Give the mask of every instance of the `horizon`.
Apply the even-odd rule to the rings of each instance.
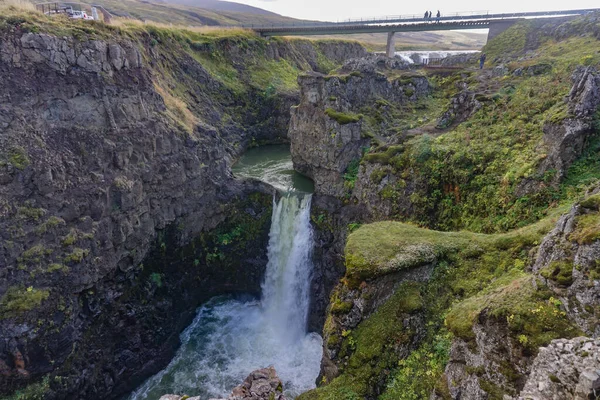
[[[566,7],[564,2],[554,1],[549,2],[538,0],[527,2],[512,0],[508,0],[487,9],[482,8],[480,2],[472,0],[455,0],[452,5],[444,4],[440,1],[430,3],[425,6],[417,5],[400,6],[395,2],[377,0],[366,3],[358,0],[336,1],[325,2],[318,0],[305,0],[301,3],[291,0],[232,0],[238,3],[256,7],[288,17],[300,19],[335,22],[350,19],[375,17],[393,15],[421,15],[427,10],[436,13],[439,8],[441,13],[474,12],[506,13],[511,12],[553,11],[578,9],[599,8],[596,0],[576,0],[571,2]]]

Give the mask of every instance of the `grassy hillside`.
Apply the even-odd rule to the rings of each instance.
[[[190,5],[170,4],[158,1],[154,2],[142,0],[100,0],[93,3],[103,6],[113,15],[166,24],[189,26],[233,26],[257,24],[272,24],[291,23],[297,20],[292,18],[280,16],[274,13],[244,12],[202,8]],[[43,0],[33,0],[37,3],[43,3]]]
[[[539,167],[547,156],[543,143],[544,129],[549,124],[558,124],[570,117],[565,99],[573,84],[571,77],[577,66],[598,66],[600,62],[600,41],[593,36],[575,35],[557,40],[548,35],[526,59],[519,57],[527,41],[528,21],[508,30],[486,46],[489,60],[502,59],[506,72],[493,73],[491,65],[482,71],[469,69],[444,76],[432,76],[438,91],[446,100],[457,92],[457,83],[463,84],[479,103],[479,107],[467,121],[444,130],[434,129],[405,140],[399,138],[400,144],[381,149],[372,149],[363,161],[382,165],[381,170],[372,176],[378,184],[388,174],[398,177],[398,183],[386,185],[380,192],[381,197],[397,205],[397,218],[403,218],[402,214],[408,197],[413,210],[407,217],[422,225],[443,230],[467,229],[479,232],[499,232],[533,223],[547,215],[548,210],[564,201],[572,201],[598,180],[596,162],[598,158],[597,139],[589,143],[588,154],[568,170],[566,178],[560,185],[555,184],[556,170],[540,171]],[[540,190],[525,192],[522,188],[528,182],[534,182]],[[535,73],[514,74],[515,69],[540,71]],[[596,119],[595,130],[600,132],[600,113]]]

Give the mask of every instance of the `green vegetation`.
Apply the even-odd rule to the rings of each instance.
[[[18,207],[17,211],[18,215],[22,218],[36,221],[38,220],[45,215],[46,211],[45,209],[25,206],[23,207]]]
[[[30,165],[30,160],[27,153],[25,149],[19,146],[15,146],[6,153],[0,155],[0,167],[8,163],[12,165],[15,169],[22,170],[26,168],[26,167]],[[0,31],[1,29],[1,19],[0,21]]]
[[[523,54],[527,40],[527,35],[533,32],[533,22],[530,20],[524,20],[514,24],[514,25],[492,40],[485,46],[483,50],[487,55],[488,62],[498,57],[504,58]]]
[[[81,263],[85,257],[89,254],[89,249],[74,248],[72,252],[64,257],[64,262],[67,263]]]
[[[330,118],[334,120],[339,124],[342,125],[359,122],[364,116],[361,114],[345,113],[336,111],[331,108],[325,109],[325,114]]]
[[[488,77],[477,80],[475,75],[465,76],[460,72],[436,78],[437,90],[450,95],[457,82],[464,81],[472,91],[490,93],[480,96],[481,107],[469,120],[437,136],[421,134],[398,145],[374,149],[364,157],[365,162],[376,162],[388,167],[391,174],[396,175],[398,183],[385,188],[379,195],[392,200],[396,218],[409,219],[420,225],[442,230],[466,229],[476,232],[500,232],[530,224],[546,216],[551,208],[563,202],[571,202],[579,198],[584,191],[599,182],[600,175],[598,139],[592,142],[583,158],[570,168],[562,185],[555,184],[556,170],[540,171],[539,166],[547,156],[541,149],[544,126],[548,123],[559,123],[569,115],[564,98],[569,92],[572,84],[571,75],[584,56],[589,56],[586,62],[596,65],[600,62],[600,41],[586,37],[572,37],[557,43],[551,40],[546,41],[530,59],[510,62],[509,70],[539,65],[550,65],[543,74],[535,75]],[[414,212],[406,216],[405,202],[397,202],[408,197]],[[537,188],[525,194],[522,189],[525,183]],[[378,174],[373,179],[381,179]]]
[[[551,229],[557,217],[566,208],[561,208],[555,212],[554,216],[524,228],[503,234],[490,235],[467,232],[441,232],[417,227],[413,225],[390,221],[378,222],[363,226],[348,236],[345,253],[346,265],[346,277],[354,286],[365,280],[371,280],[379,276],[404,269],[437,261],[446,257],[455,256],[470,258],[481,256],[485,260],[493,261],[488,255],[499,256],[503,249],[515,247],[520,249],[537,244],[543,235]],[[511,264],[503,267],[510,268]]]
[[[29,385],[23,389],[17,390],[11,395],[7,397],[3,397],[3,400],[43,400],[48,392],[50,388],[50,378],[47,376],[40,381]]]
[[[591,213],[580,215],[576,217],[576,226],[573,232],[569,235],[569,239],[577,242],[580,244],[589,244],[599,239],[600,239],[600,213],[596,212],[591,212]]]
[[[31,310],[39,306],[42,302],[48,298],[49,294],[49,290],[38,289],[31,287],[25,288],[13,286],[8,288],[6,292],[0,300],[0,318],[11,318],[23,313]]]
[[[40,235],[44,234],[50,230],[51,230],[61,225],[65,225],[65,221],[61,218],[54,216],[50,216],[45,222],[39,225],[36,229],[36,233]]]
[[[572,275],[573,269],[573,265],[572,261],[568,260],[562,260],[560,261],[554,261],[540,271],[540,275],[545,278],[550,280],[561,286],[567,287],[570,286],[573,281]]]
[[[419,400],[429,398],[433,387],[441,395],[448,394],[448,388],[444,388],[445,382],[441,382],[440,378],[448,361],[451,342],[449,334],[445,333],[436,335],[431,341],[427,340],[417,349],[412,351],[407,358],[401,359],[398,363],[398,367],[386,390],[380,398],[382,400]]]
[[[572,337],[580,333],[567,318],[561,304],[540,281],[534,286],[533,277],[524,271],[531,251],[556,223],[557,216],[553,216],[521,229],[499,234],[483,234],[467,232],[439,232],[397,222],[379,222],[363,225],[349,235],[345,251],[346,274],[332,295],[330,314],[325,325],[329,347],[340,349],[337,358],[341,366],[341,375],[324,386],[303,395],[301,399],[328,399],[341,398],[348,393],[360,399],[383,382],[388,382],[381,399],[426,399],[433,389],[443,397],[448,391],[443,374],[452,337],[457,336],[469,341],[474,338],[473,326],[484,316],[509,329],[510,340],[528,354],[535,354],[537,348],[558,337]],[[406,283],[375,313],[351,331],[340,331],[335,319],[344,317],[352,307],[347,295],[350,289],[363,291],[371,285],[377,285],[378,278],[400,270],[432,263],[435,267],[431,280],[424,284]],[[394,352],[411,342],[411,333],[401,324],[404,319],[402,313],[416,310],[424,316],[426,334],[416,348],[411,348],[407,356]],[[494,387],[482,377],[481,386],[501,394],[503,389]],[[365,331],[373,341],[361,340]],[[506,368],[507,379],[512,379],[511,370]],[[561,208],[557,215],[566,209]]]
[[[561,302],[553,298],[549,290],[534,288],[531,276],[524,274],[520,277],[515,272],[514,276],[508,275],[499,280],[476,296],[471,297],[453,307],[446,319],[448,327],[454,334],[467,340],[474,338],[472,327],[483,310],[487,310],[488,315],[500,321],[507,321],[510,330],[521,345],[532,353],[542,346],[557,338],[568,338],[573,337],[580,333],[566,317],[566,313],[561,308]]]
[[[344,184],[345,188],[350,191],[354,188],[355,184],[358,174],[360,164],[358,159],[351,161],[348,166],[344,175],[343,174]]]
[[[340,359],[347,359],[341,368],[342,375],[325,386],[301,395],[298,399],[305,400],[311,400],[315,399],[326,400],[354,398],[358,399],[375,395],[374,391],[378,385],[379,376],[386,370],[394,367],[396,360],[395,355],[392,349],[399,345],[410,342],[414,332],[403,326],[403,319],[411,314],[421,310],[423,306],[419,285],[411,284],[406,284],[399,287],[395,294],[372,315],[351,332],[341,333],[344,337],[340,352]]]

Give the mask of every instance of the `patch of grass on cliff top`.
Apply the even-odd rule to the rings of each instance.
[[[546,218],[535,224],[503,234],[483,234],[464,231],[456,232],[444,232],[431,230],[404,223],[389,221],[380,222],[364,225],[349,235],[345,248],[346,270],[346,279],[352,284],[357,284],[364,280],[434,262],[451,255],[469,258],[474,258],[492,250],[507,249],[517,246],[522,247],[537,244],[545,234],[551,230],[560,214],[565,211],[566,207],[562,207]]]
[[[464,300],[453,307],[446,317],[446,323],[449,329],[457,336],[467,340],[473,339],[475,335],[472,328],[483,311],[487,311],[487,316],[507,323],[510,330],[522,346],[533,353],[541,346],[548,344],[552,339],[573,337],[582,333],[569,321],[561,307],[562,303],[553,297],[551,291],[543,288],[536,288],[531,275],[523,273],[512,273],[503,277],[477,295]]]

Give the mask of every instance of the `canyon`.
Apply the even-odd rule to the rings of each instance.
[[[87,25],[14,11],[0,17],[0,393],[8,399],[81,399],[158,398],[163,394],[225,397],[249,374],[289,356],[291,362],[255,376],[274,381],[276,395],[307,399],[420,399],[585,398],[600,377],[597,346],[600,309],[600,182],[598,133],[600,125],[600,16],[593,14],[555,25],[522,21],[492,40],[485,49],[491,64],[480,72],[464,57],[451,66],[427,69],[368,52],[356,42],[264,39],[245,31],[194,32],[174,27]],[[246,359],[236,351],[229,364],[240,366],[224,383],[198,380],[199,371],[220,371],[209,358],[194,357],[193,341],[210,346],[212,338],[194,332],[211,326],[219,337],[245,338],[251,346]],[[276,144],[290,150],[283,164],[268,164],[258,176],[243,173],[244,155],[267,150]],[[292,194],[278,179],[294,170],[309,178],[309,194]],[[188,372],[185,385],[148,388],[165,377],[177,381],[170,367],[186,356],[192,360],[176,373]],[[269,338],[290,338],[289,353],[269,359],[258,348],[277,349]],[[310,353],[310,368],[293,368],[300,353]],[[557,370],[554,359],[573,369]],[[262,330],[244,329],[259,320]],[[225,316],[215,326],[213,315]],[[288,236],[276,232],[286,225]]]

